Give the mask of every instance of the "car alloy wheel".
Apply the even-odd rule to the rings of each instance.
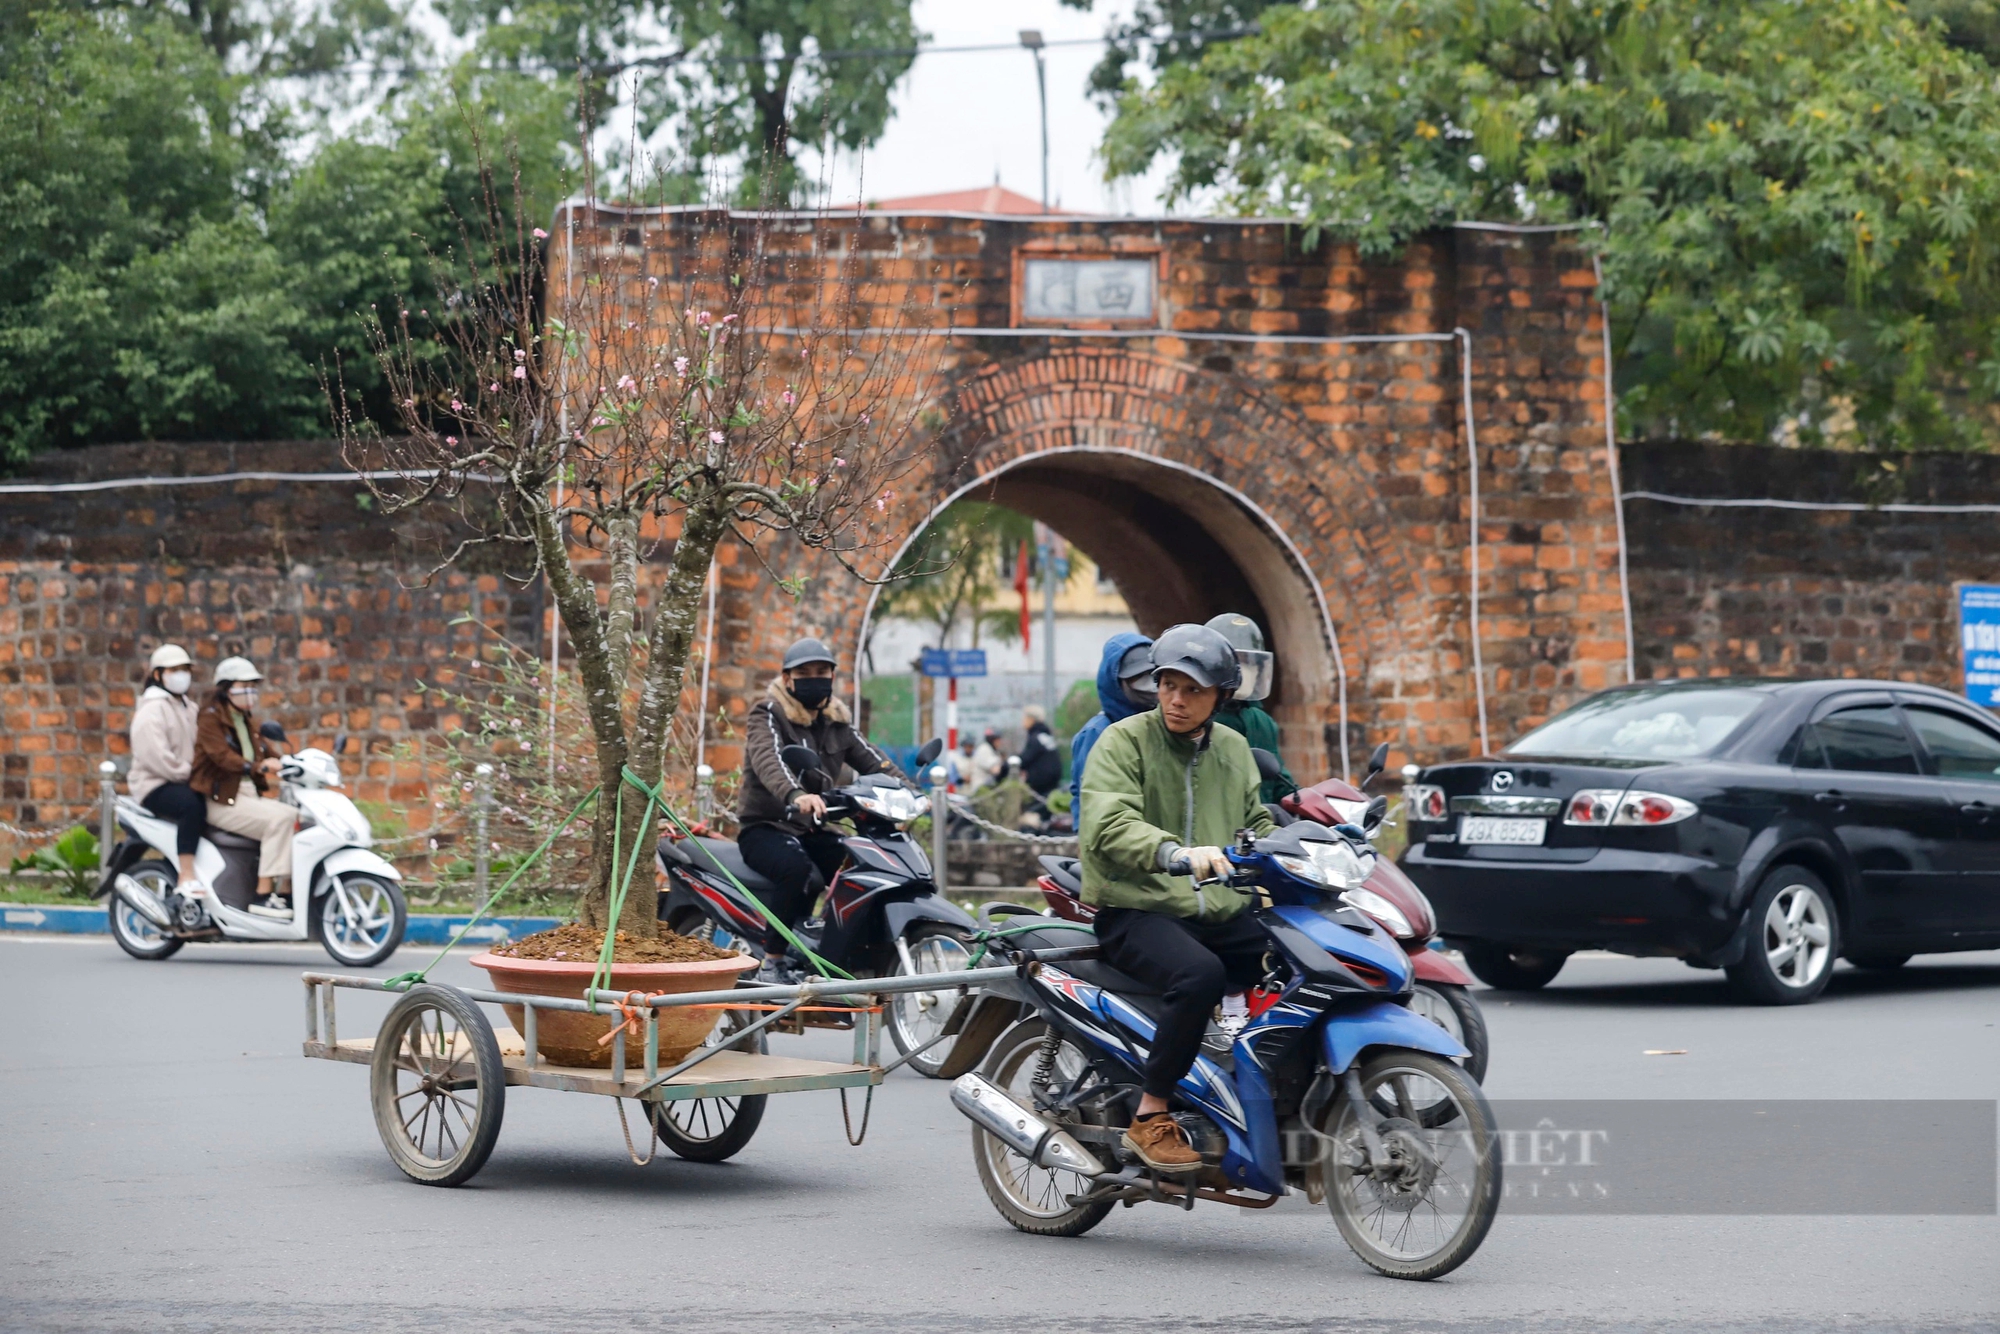
[[[1762,941],[1772,974],[1782,984],[1802,991],[1813,986],[1833,963],[1833,941],[1829,910],[1816,888],[1803,884],[1789,884],[1778,891],[1765,913]]]

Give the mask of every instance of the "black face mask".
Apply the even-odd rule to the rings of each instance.
[[[809,709],[816,711],[825,707],[832,697],[834,680],[830,677],[796,677],[789,688],[796,700]]]

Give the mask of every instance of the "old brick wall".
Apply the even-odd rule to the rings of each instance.
[[[242,482],[0,497],[0,820],[29,827],[74,818],[95,794],[95,767],[106,757],[123,762],[130,714],[152,647],[178,641],[196,657],[198,689],[220,657],[247,654],[268,676],[261,716],[278,718],[299,743],[326,745],[341,731],[353,736],[347,761],[358,799],[394,805],[414,829],[427,823],[426,773],[401,744],[451,725],[417,692],[419,681],[452,680],[451,663],[479,638],[467,615],[535,643],[540,621],[540,592],[475,567],[423,582],[450,530],[446,521],[384,520],[361,483]],[[342,472],[338,447],[326,441],[246,445],[120,446],[43,456],[19,481],[59,482],[256,470],[301,473]]]
[[[1641,677],[1744,675],[1873,677],[1926,682],[1955,690],[1960,684],[1955,582],[2000,582],[2000,550],[1993,513],[1696,507],[1634,497],[1626,507],[1638,672]],[[1621,453],[1625,490],[1688,497],[1770,498],[1820,504],[2000,505],[2000,458],[1954,453],[1887,457],[1759,447],[1672,444],[1624,446]]]
[[[892,509],[882,562],[953,494],[984,494],[1050,521],[1118,580],[1147,629],[1235,608],[1265,617],[1280,654],[1278,713],[1295,770],[1315,775],[1388,739],[1399,762],[1464,753],[1479,746],[1468,578],[1472,487],[1461,375],[1468,367],[1482,504],[1479,537],[1487,717],[1493,743],[1622,672],[1622,622],[1602,397],[1601,332],[1589,258],[1566,233],[1459,229],[1423,238],[1393,262],[1368,262],[1339,244],[1304,247],[1297,229],[1260,222],[874,215],[780,220],[773,245],[821,249],[858,270],[874,327],[912,322],[996,331],[928,342],[937,353],[914,392],[934,409],[922,467]],[[206,661],[246,651],[271,673],[276,717],[311,740],[349,729],[370,747],[360,795],[416,809],[425,774],[399,756],[398,742],[440,726],[415,688],[470,644],[469,614],[543,647],[541,591],[477,566],[422,581],[453,533],[447,516],[389,521],[364,506],[359,484],[244,483],[0,499],[0,820],[51,824],[88,804],[96,759],[119,750],[145,651],[175,637]],[[828,562],[775,542],[757,556],[723,549],[712,707],[740,719],[794,635],[821,633],[853,661],[872,592]],[[1015,261],[1030,249],[1045,255],[1151,255],[1160,265],[1158,328],[1138,337],[1017,330]],[[203,448],[121,447],[42,459],[34,475],[54,479],[257,469],[316,472],[339,468],[331,446],[305,443]],[[686,213],[610,212],[578,219],[579,265],[616,282],[673,270],[676,240],[699,223]],[[719,770],[741,762],[725,728],[709,751]],[[568,256],[556,252],[550,287],[568,283]],[[803,576],[808,596],[794,599],[776,581]]]

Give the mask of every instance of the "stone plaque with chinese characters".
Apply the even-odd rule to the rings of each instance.
[[[1021,315],[1031,321],[1097,321],[1108,320],[1154,322],[1155,312],[1157,260],[1153,258],[1089,258],[1033,257],[1025,259]]]

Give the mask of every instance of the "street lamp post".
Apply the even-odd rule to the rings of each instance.
[[[1044,40],[1040,30],[1020,30],[1019,35],[1020,44],[1031,52],[1035,61],[1040,109],[1041,147],[1041,203],[1044,213],[1048,212],[1050,200],[1049,181],[1049,143],[1044,51]]]

